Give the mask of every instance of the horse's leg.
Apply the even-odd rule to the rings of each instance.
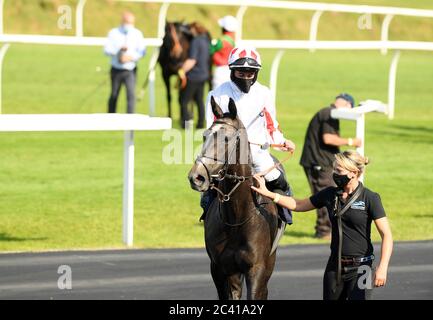
[[[218,267],[215,263],[211,262],[211,274],[215,285],[217,290],[219,300],[227,300],[230,298],[229,293],[228,280],[227,278]]]
[[[267,285],[273,271],[275,263],[276,253],[266,259],[264,263],[260,264],[253,265],[248,272],[246,276],[247,294],[247,300],[266,300],[268,296],[268,290]]]
[[[170,75],[168,72],[164,72],[163,75],[164,85],[165,83],[167,95],[168,111],[168,117],[172,118],[171,101],[172,101],[170,83]]]
[[[242,296],[242,289],[243,275],[240,273],[232,275],[228,278],[229,286],[230,299],[235,300],[240,300]]]

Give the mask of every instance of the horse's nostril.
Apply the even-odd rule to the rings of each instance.
[[[205,178],[201,175],[197,174],[194,174],[189,177],[189,179],[191,184],[197,186],[201,186],[205,182]]]

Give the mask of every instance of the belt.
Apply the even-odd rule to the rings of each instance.
[[[369,256],[363,257],[352,257],[354,258],[348,257],[342,257],[341,261],[343,265],[354,265],[370,261],[373,261],[375,258],[374,254]]]
[[[343,208],[340,208],[339,203],[338,196],[335,197],[334,214],[337,218],[338,232],[338,257],[337,264],[338,262],[337,269],[337,285],[341,284],[342,255],[343,239],[343,233],[342,216],[356,200],[361,193],[363,188],[361,183],[356,190],[352,195],[347,201]]]

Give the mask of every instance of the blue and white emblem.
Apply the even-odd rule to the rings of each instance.
[[[365,210],[365,202],[363,201],[356,201],[351,205],[351,209],[364,210]]]

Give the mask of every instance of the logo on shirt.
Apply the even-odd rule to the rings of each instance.
[[[357,201],[355,202],[351,205],[351,209],[364,210],[365,210],[365,202],[363,201]]]

